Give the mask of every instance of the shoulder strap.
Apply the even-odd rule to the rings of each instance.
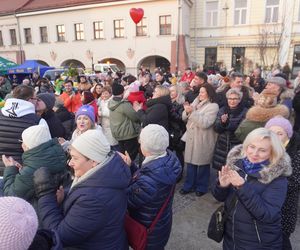
[[[171,191],[168,196],[164,203],[160,209],[158,213],[153,221],[147,231],[149,232],[147,233],[151,233],[153,230],[155,226],[162,214],[168,204],[170,199],[174,192],[175,186],[176,185],[173,185]]]

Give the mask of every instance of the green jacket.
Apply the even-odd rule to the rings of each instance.
[[[12,87],[10,81],[7,79],[4,80],[6,81],[2,84],[0,84],[0,98],[4,99],[7,94],[11,92]]]
[[[236,129],[235,134],[235,135],[239,141],[243,143],[243,142],[249,133],[255,129],[262,127],[264,127],[264,126],[266,122],[255,121],[247,120],[243,120],[240,124],[238,128]]]
[[[19,170],[14,166],[6,167],[4,171],[4,186],[3,190],[5,196],[16,196],[24,199],[31,203],[33,202],[34,198],[34,190],[33,175],[36,170],[41,167],[47,167],[53,175],[63,175],[67,171],[66,166],[66,157],[64,152],[56,137],[49,141],[27,151],[23,153],[22,157],[23,163],[23,167]]]
[[[126,140],[138,137],[140,130],[140,122],[139,118],[137,114],[128,100],[124,100],[120,97],[114,97],[108,102],[108,107],[110,110],[110,126],[112,134],[115,139],[119,141]]]

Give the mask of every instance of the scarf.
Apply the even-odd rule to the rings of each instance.
[[[244,169],[247,174],[253,174],[258,172],[264,167],[268,165],[269,165],[269,160],[267,160],[260,162],[256,163],[252,163],[246,158],[245,158],[242,160]]]

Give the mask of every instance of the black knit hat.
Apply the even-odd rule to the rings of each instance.
[[[123,85],[115,83],[112,85],[112,93],[115,97],[116,96],[120,95],[124,93],[124,89]]]
[[[52,93],[40,93],[42,94],[38,94],[37,97],[38,99],[42,100],[45,104],[48,110],[52,109],[54,107],[55,101],[55,95]]]

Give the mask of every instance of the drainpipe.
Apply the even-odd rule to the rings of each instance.
[[[180,18],[181,10],[180,12],[181,8],[181,0],[177,0],[178,8],[178,19],[177,23],[178,27],[177,27],[176,44],[176,69],[177,73],[179,69],[179,41],[180,25]]]
[[[20,56],[21,64],[22,64],[24,60],[23,55],[22,39],[21,36],[20,24],[19,17],[17,17],[16,12],[14,15],[17,21],[17,25],[19,40],[19,46]]]

